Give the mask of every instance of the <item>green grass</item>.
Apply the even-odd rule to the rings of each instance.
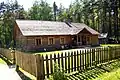
[[[104,65],[104,69],[106,69],[110,71],[111,72],[106,72],[101,75],[98,77],[94,79],[91,80],[120,80],[120,60],[116,60],[116,61],[112,63],[105,66]]]
[[[6,64],[6,62],[0,58],[0,64]]]
[[[101,44],[101,46],[105,47],[110,46],[120,46],[120,44]]]
[[[106,63],[99,65],[98,65],[95,67],[94,68],[85,70],[81,72],[78,72],[68,75],[68,80],[72,78],[74,79],[77,78],[80,80],[82,79],[91,80],[120,80],[120,60],[113,60],[108,63]]]
[[[92,80],[120,80],[120,68],[116,70],[108,73],[108,72],[105,73],[99,77],[95,79]]]
[[[60,50],[56,51],[44,52],[39,52],[34,54],[39,54],[43,55],[43,56],[47,54],[47,55],[54,54],[52,53],[58,54],[59,52],[59,54],[70,51],[75,51],[80,49],[70,49],[68,50]]]

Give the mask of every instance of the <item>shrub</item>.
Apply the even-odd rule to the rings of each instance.
[[[54,67],[54,73],[53,73],[51,78],[49,79],[52,80],[67,80],[67,75],[63,72],[65,71],[61,71],[63,70],[59,68],[58,64],[55,64]]]

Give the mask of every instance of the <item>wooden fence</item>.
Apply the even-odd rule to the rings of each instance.
[[[1,48],[0,47],[0,52],[1,56],[2,56],[6,58],[13,63],[14,63],[14,51],[12,50]]]
[[[116,59],[120,57],[120,47],[106,47],[102,48],[88,49],[79,49],[64,51],[59,53],[47,54],[44,55],[36,54],[37,55],[25,53],[19,51],[15,51],[15,63],[24,70],[35,76],[36,76],[37,80],[42,80],[46,77],[45,76],[48,78],[54,71],[54,64],[57,63],[58,63],[59,67],[60,67],[67,73],[71,73],[71,72],[84,70],[92,67],[93,66],[106,62],[108,62],[114,59]],[[8,56],[9,54],[5,52],[1,52],[3,51],[0,49],[0,53],[9,59],[12,58]],[[4,51],[6,50],[2,50]]]
[[[116,59],[120,57],[120,47],[114,47],[110,48],[106,47],[105,49],[105,47],[103,48],[90,49],[80,50],[70,51],[62,53],[47,55],[44,56],[44,68],[45,72],[44,72],[47,77],[54,72],[54,63],[58,63],[59,64],[59,68],[60,66],[66,73],[70,73],[76,71],[85,70],[83,69],[91,68],[91,67],[101,63],[108,62],[111,60]]]
[[[25,53],[19,51],[15,51],[15,62],[19,67],[33,75],[36,76],[36,57],[35,56],[31,54]]]

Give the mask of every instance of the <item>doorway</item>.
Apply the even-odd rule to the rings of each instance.
[[[82,45],[86,45],[86,36],[82,36]]]

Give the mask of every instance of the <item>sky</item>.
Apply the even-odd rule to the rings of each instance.
[[[51,8],[53,6],[53,2],[55,1],[57,6],[59,7],[60,3],[66,8],[68,8],[71,2],[72,3],[74,0],[46,0],[47,3],[50,4]],[[35,0],[17,0],[20,5],[23,5],[24,9],[27,10],[31,7]],[[4,2],[3,1],[5,2],[12,1],[10,0],[0,0],[0,2]],[[15,0],[11,0],[13,1]],[[36,0],[38,1],[40,0]]]

